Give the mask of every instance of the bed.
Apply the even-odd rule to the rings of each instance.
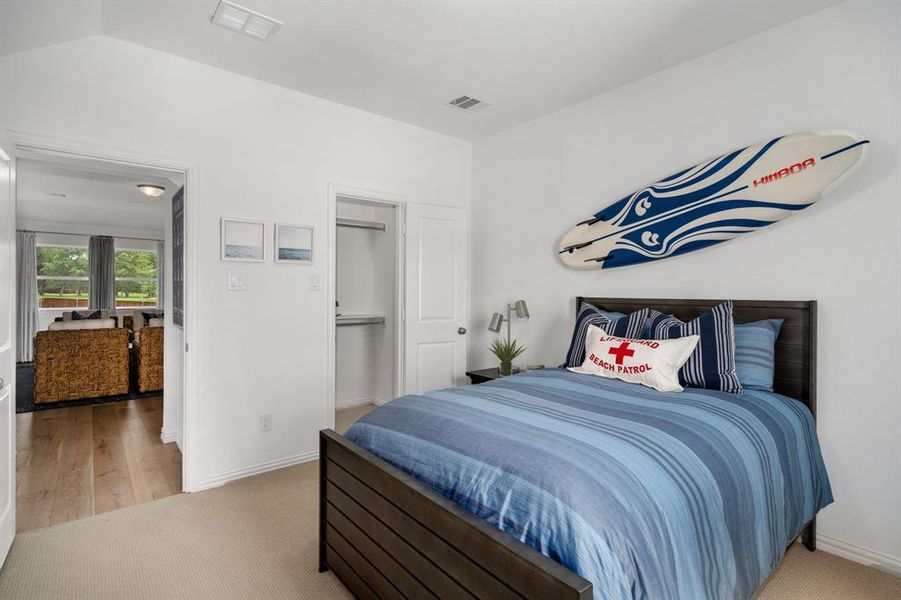
[[[364,417],[342,437],[330,430],[321,433],[320,570],[332,569],[357,597],[614,598],[748,598],[781,559],[786,546],[801,533],[807,549],[815,549],[815,512],[833,500],[814,431],[816,305],[812,302],[735,301],[736,323],[776,317],[786,319],[776,347],[775,393],[748,390],[740,396],[703,389],[667,394],[632,384],[552,368],[492,382],[400,398]],[[720,301],[577,298],[607,310],[625,312],[647,305],[687,320]]]

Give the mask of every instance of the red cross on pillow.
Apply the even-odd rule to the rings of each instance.
[[[629,356],[629,357],[634,356],[635,350],[627,348],[631,342],[624,341],[617,347],[608,349],[608,354],[612,354],[616,356],[616,365],[622,365],[624,361],[624,357]]]
[[[682,391],[678,376],[679,369],[689,358],[700,338],[696,335],[666,340],[648,340],[630,339],[610,336],[602,329],[592,325],[587,330],[585,362],[579,367],[570,367],[569,371],[618,379],[647,386],[662,391]]]

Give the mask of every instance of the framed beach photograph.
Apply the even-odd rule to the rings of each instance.
[[[297,264],[313,264],[313,236],[314,228],[310,226],[276,223],[274,236],[275,246],[275,262]]]
[[[261,262],[265,261],[265,226],[263,222],[235,219],[221,218],[221,259],[225,261],[240,261]]]

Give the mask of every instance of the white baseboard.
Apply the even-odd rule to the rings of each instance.
[[[816,537],[817,549],[839,556],[846,559],[890,573],[897,576],[901,576],[901,559],[871,550],[818,533]]]
[[[161,440],[164,444],[173,442],[177,442],[179,438],[179,431],[174,431],[162,429],[160,437]]]
[[[198,484],[192,491],[200,491],[221,486],[227,483],[248,477],[318,459],[318,450],[279,459],[237,469],[218,475],[201,480]]]
[[[363,398],[346,402],[340,404],[336,404],[336,410],[341,410],[355,407],[360,406],[367,404],[372,404],[381,405],[385,403],[385,401],[379,398],[375,397],[366,397],[368,398]]]

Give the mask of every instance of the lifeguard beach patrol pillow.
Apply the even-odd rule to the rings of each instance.
[[[682,387],[679,382],[679,370],[693,352],[700,338],[697,334],[666,340],[649,340],[624,338],[609,335],[602,329],[590,324],[587,335],[585,359],[581,367],[568,367],[571,372],[596,375],[644,385],[663,392],[682,391]]]

